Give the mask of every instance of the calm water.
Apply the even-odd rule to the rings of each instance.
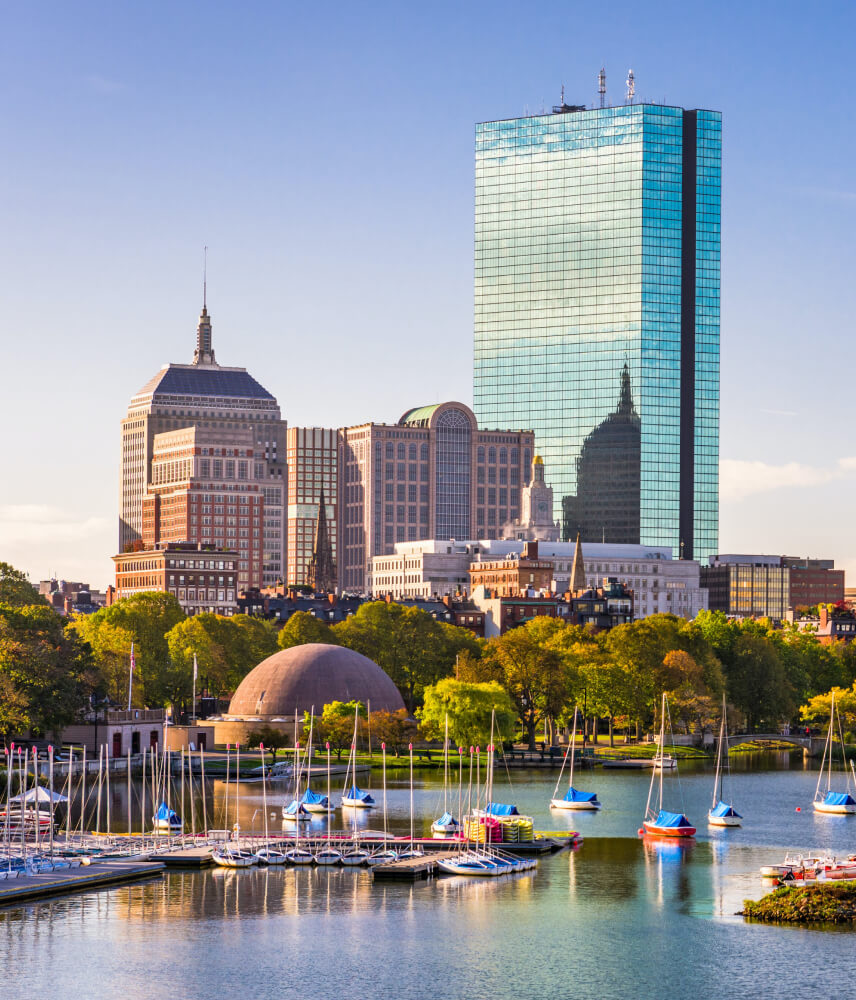
[[[706,767],[665,777],[667,807],[684,809],[700,826],[695,845],[649,845],[636,836],[649,786],[646,772],[585,772],[575,784],[596,789],[605,806],[600,814],[562,817],[545,808],[557,776],[538,772],[497,775],[495,799],[513,801],[543,829],[576,827],[587,837],[582,848],[542,859],[536,873],[483,881],[451,878],[413,885],[374,885],[369,873],[358,870],[265,870],[174,873],[159,881],[0,911],[0,960],[6,973],[3,997],[218,998],[312,997],[317,998],[562,997],[619,998],[716,993],[737,998],[815,990],[822,996],[853,995],[854,934],[747,925],[735,914],[744,898],[765,891],[755,874],[761,862],[780,857],[786,848],[856,852],[856,819],[815,816],[810,808],[817,776],[798,760],[768,757],[737,762],[732,795],[747,824],[739,830],[713,832],[702,822],[711,796],[712,774]],[[409,829],[409,790],[397,779],[388,790],[391,824],[399,833]],[[442,805],[442,784],[431,778],[415,790],[416,810],[428,823]],[[261,788],[242,786],[241,822],[261,824]],[[362,825],[378,829],[381,818],[359,814]],[[222,808],[223,784],[216,785],[214,808]],[[280,805],[284,794],[276,790],[268,808]]]

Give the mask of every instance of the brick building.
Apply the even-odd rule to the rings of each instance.
[[[456,401],[408,410],[395,425],[369,423],[340,430],[338,444],[339,494],[339,586],[348,591],[368,591],[372,557],[394,553],[396,543],[421,539],[454,539],[495,536],[504,523],[520,519],[522,490],[529,477],[534,451],[534,435],[529,431],[480,430],[470,408]]]
[[[845,572],[834,568],[834,560],[805,558],[801,557],[782,556],[782,564],[789,568],[790,586],[790,607],[796,610],[812,607],[822,603],[837,604],[845,599]]]
[[[113,557],[116,567],[116,600],[144,591],[168,592],[174,594],[187,614],[206,612],[222,615],[232,615],[238,610],[238,552],[187,543],[162,543],[157,548],[121,553]]]
[[[523,551],[510,553],[504,558],[496,560],[481,560],[472,562],[469,569],[470,585],[470,593],[480,586],[492,591],[496,596],[519,596],[529,590],[542,591],[550,591],[554,576],[554,562],[549,559],[538,559],[538,542],[529,542],[524,544]]]

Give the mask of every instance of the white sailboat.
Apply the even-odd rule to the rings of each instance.
[[[733,807],[733,803],[724,801],[723,794],[724,772],[729,769],[728,758],[728,736],[726,716],[726,701],[723,693],[722,714],[719,739],[714,790],[711,808],[708,813],[708,822],[710,826],[725,827],[739,827],[742,823],[742,817]]]
[[[346,776],[345,789],[342,798],[342,805],[354,807],[352,814],[352,834],[353,838],[351,848],[342,852],[341,864],[348,867],[365,865],[368,861],[370,856],[369,852],[360,847],[357,828],[356,808],[366,808],[375,802],[369,794],[358,789],[355,782],[356,748],[357,739],[359,706],[355,712],[354,731]]]
[[[460,830],[460,824],[448,810],[449,759],[448,758],[449,746],[448,713],[445,717],[444,765],[443,815],[431,824],[432,835],[434,839],[444,839],[456,836]]]
[[[836,712],[835,707],[835,688],[831,694],[830,722],[813,805],[815,811],[824,814],[847,815],[856,814],[856,800],[850,790],[856,791],[856,773],[851,762],[845,786],[845,791],[832,791],[832,778],[833,734],[835,727]],[[843,755],[845,749],[839,714],[838,723],[838,732]],[[825,771],[827,780],[825,793],[822,798],[821,785]]]
[[[655,768],[652,772],[645,815],[640,833],[645,833],[650,835],[674,838],[693,838],[697,830],[683,813],[670,812],[663,809],[663,768]],[[664,746],[665,732],[665,723],[667,708],[665,691],[662,696],[660,742],[660,748]],[[657,809],[655,812],[652,802],[655,777],[659,771],[659,796]]]
[[[331,846],[330,837],[330,816],[333,811],[332,809],[327,809],[327,818],[326,845],[315,853],[314,860],[317,865],[324,866],[336,865],[341,863],[342,855],[340,851]],[[330,744],[328,740],[326,744],[327,756],[327,800],[330,801]]]
[[[237,838],[235,842],[225,844],[212,851],[212,858],[217,867],[230,868],[248,868],[257,865],[259,860],[254,852],[242,848],[238,839],[240,835],[240,816],[239,812],[240,794],[240,745],[236,743],[236,776],[235,801],[235,822],[232,828],[233,836]],[[228,827],[228,812],[225,819]]]
[[[601,809],[601,804],[598,800],[596,793],[580,791],[574,788],[573,783],[575,762],[577,719],[577,706],[575,706],[571,741],[566,751],[551,802],[551,808],[578,811],[595,811]],[[569,753],[571,760],[568,789],[564,797],[558,798],[558,791]]]
[[[268,814],[266,792],[266,774],[263,766],[262,771],[263,801],[264,827],[264,845],[254,853],[260,864],[274,866],[286,864],[287,860],[283,852],[270,846],[269,835]],[[260,744],[259,748],[264,762],[264,745]]]

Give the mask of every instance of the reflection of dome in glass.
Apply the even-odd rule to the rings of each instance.
[[[617,408],[587,435],[576,462],[577,474],[577,495],[563,497],[564,540],[574,539],[578,532],[582,541],[638,544],[640,539],[641,422],[633,403],[629,370],[625,363],[621,376],[621,388]]]
[[[265,659],[242,680],[231,700],[227,717],[292,718],[296,710],[300,714],[313,710],[319,716],[325,705],[335,701],[357,700],[366,705],[370,703],[372,711],[381,710],[397,711],[405,706],[400,694],[390,677],[375,662],[355,651],[335,645],[309,643],[280,651]]]

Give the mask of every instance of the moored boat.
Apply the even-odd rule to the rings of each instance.
[[[664,777],[662,768],[655,768],[652,772],[645,815],[640,832],[653,836],[686,839],[695,836],[696,829],[682,812],[671,812],[663,808]],[[664,747],[666,719],[668,709],[665,691],[662,696],[661,709],[661,724],[659,746]],[[659,773],[659,793],[658,804],[655,811],[652,802],[654,783]]]
[[[170,808],[166,802],[162,802],[152,819],[155,830],[159,831],[174,832],[180,832],[183,828],[183,823],[181,819],[174,810]]]
[[[575,788],[573,784],[576,750],[577,708],[575,704],[571,740],[566,751],[560,772],[550,804],[552,808],[563,810],[580,811],[598,811],[602,804],[598,801],[596,793],[582,791]],[[571,762],[568,789],[563,797],[558,798],[558,790],[569,754]]]

